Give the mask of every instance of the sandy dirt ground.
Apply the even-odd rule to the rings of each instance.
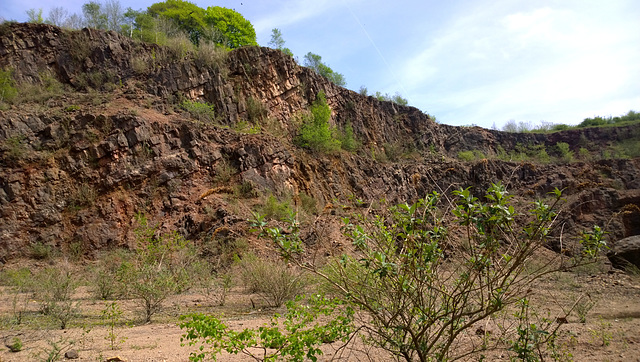
[[[196,292],[174,296],[165,302],[163,311],[154,316],[152,324],[142,324],[139,304],[134,300],[118,301],[124,313],[121,319],[126,323],[114,327],[118,339],[125,338],[113,351],[108,340],[109,329],[99,317],[106,302],[92,299],[86,286],[78,289],[75,296],[82,314],[65,330],[60,330],[37,313],[38,305],[25,294],[27,309],[22,326],[10,324],[14,294],[5,286],[0,297],[0,317],[2,321],[0,355],[0,362],[41,361],[46,359],[54,343],[65,350],[74,349],[79,355],[78,361],[105,361],[115,357],[123,361],[188,361],[193,347],[181,346],[181,337],[184,332],[177,325],[179,315],[190,312],[214,313],[234,329],[254,328],[268,322],[273,313],[284,311],[266,308],[258,296],[249,294],[242,287],[234,287],[224,306],[217,306]],[[587,315],[586,323],[580,323],[575,312],[559,328],[558,346],[563,360],[586,361],[640,361],[640,277],[611,271],[595,273],[566,272],[543,279],[534,288],[531,304],[540,306],[538,314],[557,315],[568,304],[581,295],[588,295],[596,304]],[[322,347],[324,353],[318,360],[358,361],[362,360],[385,361],[394,359],[382,351],[364,346],[358,342],[341,350],[342,343],[327,344]],[[512,353],[505,349],[486,353],[488,360],[508,361]],[[249,356],[222,354],[218,361],[243,361],[252,360]],[[17,337],[22,341],[22,351],[12,352],[5,346]]]

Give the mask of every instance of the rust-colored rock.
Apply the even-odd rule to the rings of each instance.
[[[238,48],[214,64],[176,55],[169,49],[133,41],[117,33],[92,30],[68,31],[45,24],[7,24],[0,33],[0,69],[12,68],[17,81],[39,83],[47,72],[71,90],[40,105],[17,105],[0,113],[0,258],[24,254],[30,244],[43,243],[63,248],[70,243],[81,243],[87,256],[108,246],[133,246],[134,214],[142,211],[166,230],[177,230],[192,241],[230,225],[235,233],[245,233],[247,214],[235,214],[222,194],[207,191],[247,183],[264,193],[294,196],[304,193],[316,200],[319,210],[331,203],[356,197],[368,203],[384,198],[392,202],[416,199],[433,190],[445,193],[460,187],[471,187],[479,191],[500,180],[522,201],[544,196],[556,187],[566,189],[567,203],[561,218],[567,238],[592,223],[608,223],[612,241],[640,233],[633,216],[617,212],[639,203],[640,161],[623,159],[546,165],[488,159],[464,163],[455,159],[459,151],[477,150],[490,157],[521,144],[551,147],[557,142],[568,142],[575,151],[585,139],[595,146],[638,136],[639,127],[578,130],[548,134],[516,134],[478,128],[439,125],[420,110],[363,96],[335,85],[276,50],[257,47]],[[318,91],[324,91],[332,111],[331,124],[340,129],[350,122],[361,145],[358,152],[329,155],[314,154],[293,145],[297,114],[309,108]],[[176,101],[179,97],[213,103],[217,126],[203,125],[184,116]],[[254,135],[238,131],[243,124],[261,123],[262,131]],[[216,210],[225,210],[225,217],[218,217]],[[227,171],[229,181],[220,181]]]

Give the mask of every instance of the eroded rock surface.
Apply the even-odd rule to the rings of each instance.
[[[169,49],[133,41],[116,33],[85,29],[72,32],[42,24],[15,24],[4,27],[0,39],[0,68],[12,68],[17,81],[37,83],[46,81],[47,73],[68,88],[63,94],[45,101],[22,104],[0,112],[1,167],[0,172],[0,257],[27,253],[29,245],[43,243],[65,248],[76,242],[90,255],[107,246],[132,245],[136,213],[143,213],[160,225],[160,230],[177,230],[190,240],[199,240],[224,226],[237,225],[235,232],[244,232],[247,212],[227,196],[238,185],[248,184],[261,194],[291,195],[295,204],[303,193],[317,201],[319,213],[330,204],[356,198],[369,202],[385,198],[392,202],[412,200],[434,190],[446,193],[461,187],[471,187],[479,192],[498,180],[506,184],[523,204],[557,188],[566,190],[567,201],[561,221],[566,235],[577,235],[581,229],[594,223],[607,224],[612,241],[639,233],[640,160],[605,160],[559,164],[540,164],[491,160],[460,162],[455,158],[459,151],[478,150],[488,156],[525,144],[552,147],[557,142],[568,142],[575,151],[586,139],[592,146],[639,136],[638,127],[578,130],[548,134],[516,134],[471,127],[456,127],[437,124],[419,109],[376,100],[336,86],[276,50],[256,47],[240,48],[212,62],[193,56],[178,56]],[[325,92],[332,111],[331,124],[341,130],[349,122],[360,145],[358,152],[321,155],[294,146],[298,115],[309,108],[319,90]],[[214,104],[215,125],[199,122],[181,112],[178,99],[202,100]],[[247,125],[261,124],[261,132],[246,132]]]

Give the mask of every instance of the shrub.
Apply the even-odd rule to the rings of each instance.
[[[349,121],[345,125],[340,138],[340,142],[342,149],[346,150],[351,152],[356,151],[359,145],[355,138],[352,125]]]
[[[14,337],[11,341],[11,342],[6,344],[10,351],[14,353],[19,352],[22,350],[23,346],[21,339],[18,337]]]
[[[531,132],[533,128],[531,122],[525,121],[516,122],[515,120],[508,120],[510,121],[506,122],[502,129],[502,130],[506,132],[519,133]]]
[[[580,323],[586,323],[588,313],[595,307],[596,303],[591,297],[592,296],[588,295],[580,295],[574,303],[575,307],[575,311],[578,317]]]
[[[37,243],[32,244],[30,248],[30,254],[32,258],[39,260],[46,260],[50,258],[52,256],[53,252],[53,247],[50,245],[39,242],[35,242]]]
[[[322,296],[315,296],[302,303],[303,297],[287,303],[287,310],[284,316],[276,314],[269,323],[255,329],[246,328],[241,333],[232,330],[214,316],[195,314],[181,316],[180,328],[186,329],[186,333],[181,338],[181,343],[187,341],[190,346],[199,345],[198,352],[191,352],[190,361],[202,361],[208,358],[216,360],[216,355],[224,350],[233,354],[243,354],[257,361],[271,361],[284,359],[294,361],[312,360],[317,361],[317,356],[323,354],[319,347],[324,343],[329,343],[339,340],[346,343],[353,331],[351,326],[355,312],[350,308],[342,309],[339,300],[326,298]]]
[[[573,151],[570,150],[570,147],[568,143],[562,142],[557,142],[555,146],[556,150],[557,153],[560,159],[565,162],[569,162],[573,161],[574,156]]]
[[[589,160],[590,156],[591,157],[590,153],[587,148],[581,147],[578,152],[578,158],[584,161]]]
[[[285,301],[289,300],[302,293],[306,283],[304,275],[296,269],[288,267],[281,261],[271,261],[259,258],[252,254],[246,254],[238,263],[241,278],[245,286],[250,292],[258,294],[269,306],[276,307],[280,307]]]
[[[462,151],[458,152],[457,156],[461,161],[470,162],[475,160],[482,159],[486,158],[486,157],[481,151],[477,150],[469,150],[465,151]]]
[[[401,94],[396,92],[396,94],[391,98],[392,102],[396,103],[396,104],[404,106],[408,105],[408,101],[407,99],[402,97]]]
[[[98,195],[96,190],[92,186],[87,183],[82,183],[74,188],[69,198],[69,206],[74,209],[79,209],[92,206],[97,198]]]
[[[151,322],[152,316],[162,310],[162,303],[171,295],[176,294],[178,287],[173,275],[164,264],[153,262],[141,263],[141,264],[135,268],[128,270],[133,274],[129,277],[132,281],[130,287],[130,291],[133,297],[136,297],[143,309],[144,320],[145,324]]]
[[[475,156],[473,152],[474,151],[459,151],[457,156],[458,156],[459,159],[463,161],[468,162],[475,160]]]
[[[634,137],[629,139],[623,140],[612,145],[611,147],[613,151],[616,158],[635,158],[640,156],[640,140],[636,137]]]
[[[256,197],[259,195],[259,191],[254,186],[253,182],[249,181],[243,181],[241,184],[237,185],[234,189],[234,193],[236,193],[238,197],[245,198],[251,198]]]
[[[261,102],[253,97],[249,97],[247,100],[247,116],[248,120],[252,123],[257,124],[262,121],[266,118],[268,114],[268,110],[266,106]]]
[[[113,298],[116,294],[118,287],[114,282],[115,274],[108,273],[107,271],[100,268],[97,268],[93,273],[92,287],[92,291],[95,298],[103,300],[107,300]]]
[[[219,185],[226,184],[230,182],[233,176],[238,171],[231,164],[229,160],[225,158],[223,158],[218,161],[214,167],[214,176],[213,180],[215,184]]]
[[[501,338],[494,340],[496,345],[469,343],[465,336],[471,329],[490,320],[509,335],[512,320],[499,321],[508,308],[528,307],[527,297],[530,284],[544,275],[564,269],[559,256],[542,266],[528,267],[538,251],[548,245],[556,216],[555,208],[562,198],[560,190],[554,190],[551,206],[539,200],[528,213],[519,214],[510,202],[511,197],[502,185],[494,184],[487,191],[482,201],[467,189],[454,191],[455,203],[439,207],[441,196],[434,192],[412,204],[404,204],[380,209],[377,213],[360,215],[343,219],[345,235],[350,238],[358,254],[338,256],[321,269],[302,260],[303,245],[296,225],[290,225],[287,230],[270,226],[260,217],[252,222],[263,237],[271,239],[283,257],[323,279],[340,302],[364,313],[361,329],[367,342],[387,351],[399,359],[424,361],[468,358],[490,348],[501,348]],[[529,350],[540,348],[555,335],[559,324],[536,325],[530,322],[528,309],[518,314],[515,348],[523,346]],[[581,252],[577,252],[570,267],[592,262],[604,245],[602,230],[594,226],[593,232],[587,233],[580,240]],[[446,248],[456,248],[447,253]]]
[[[321,56],[310,52],[304,56],[304,66],[311,69],[320,75],[326,78],[333,83],[339,86],[344,87],[346,86],[346,81],[341,73],[336,72],[332,70],[329,66],[322,62]]]
[[[101,312],[101,318],[108,328],[108,332],[105,338],[110,344],[111,349],[113,350],[117,349],[119,345],[125,342],[127,338],[119,335],[116,330],[116,326],[120,324],[122,319],[123,311],[121,310],[119,305],[115,300],[110,303],[105,303],[105,308]]]
[[[210,123],[214,121],[215,117],[214,106],[207,103],[200,102],[187,100],[187,101],[182,102],[181,107],[190,114],[192,118],[194,118],[199,122],[206,123]]]
[[[17,165],[26,160],[29,154],[29,148],[27,144],[26,137],[23,135],[17,135],[6,138],[2,143],[2,149],[5,150],[5,156],[7,161],[14,165]]]
[[[251,124],[245,121],[239,121],[234,125],[234,130],[241,133],[252,134],[257,134],[261,132],[261,126],[256,124]]]
[[[97,265],[93,266],[89,271],[90,289],[94,298],[104,300],[115,298],[130,298],[129,292],[131,281],[126,278],[131,274],[127,271],[132,266],[135,255],[126,249],[116,249],[102,252],[97,259]]]
[[[3,103],[11,103],[17,95],[17,90],[15,86],[15,82],[12,76],[13,71],[9,70],[0,70],[0,105]]]
[[[34,276],[34,297],[40,304],[40,311],[44,314],[50,316],[53,320],[57,322],[61,329],[65,329],[70,321],[77,316],[78,312],[77,303],[72,300],[72,295],[78,285],[77,279],[68,267],[56,268],[51,267],[43,270]]]
[[[22,324],[24,315],[26,312],[30,299],[31,299],[27,292],[31,290],[32,278],[31,272],[27,267],[15,270],[11,270],[9,269],[2,272],[3,281],[8,287],[9,291],[12,295],[11,300],[11,313],[13,318],[11,322],[18,325]]]
[[[169,50],[171,54],[170,58],[177,60],[181,59],[188,55],[191,50],[193,49],[193,45],[186,35],[183,33],[179,33],[171,37],[167,38],[166,45],[165,49]]]
[[[305,193],[299,193],[298,196],[299,197],[302,210],[308,214],[309,215],[317,215],[318,213],[318,208],[316,199],[311,196],[310,196]]]
[[[200,260],[193,263],[189,271],[189,278],[192,284],[198,288],[203,290],[206,297],[217,305],[222,306],[226,303],[227,296],[233,284],[233,280],[231,274],[227,273],[220,274],[218,275],[213,268],[212,265],[205,261]]]
[[[130,61],[131,68],[138,74],[145,74],[151,69],[151,65],[149,59],[145,57],[139,55],[131,58]]]
[[[259,213],[265,216],[265,218],[275,220],[286,220],[293,211],[291,207],[291,200],[287,198],[287,199],[281,201],[272,194],[268,195],[259,209]]]
[[[571,126],[564,124],[557,124],[553,126],[552,125],[551,131],[562,131],[567,130],[571,128]]]
[[[195,53],[195,60],[197,64],[208,67],[216,71],[223,72],[223,78],[226,78],[226,63],[228,56],[228,51],[224,47],[216,46],[215,44],[205,43],[201,43],[198,47]]]
[[[537,152],[536,156],[535,157],[539,162],[544,163],[548,163],[552,160],[551,159],[544,146],[545,145],[539,145],[541,146]]]
[[[327,153],[338,151],[342,144],[336,137],[334,128],[330,127],[329,122],[331,115],[331,110],[327,103],[324,92],[319,92],[311,108],[310,113],[306,113],[302,114],[302,122],[297,139],[297,144],[301,147],[309,148],[315,151]]]
[[[130,263],[123,263],[118,272],[118,278],[122,281],[127,283],[130,294],[137,299],[143,310],[144,322],[149,323],[153,315],[162,310],[163,302],[171,295],[187,290],[191,284],[189,278],[190,267],[195,261],[195,253],[193,249],[189,248],[185,239],[175,232],[171,233],[166,233],[156,236],[157,229],[156,225],[151,225],[144,215],[138,214],[136,218],[138,226],[134,231],[136,238],[136,252],[134,260]]]
[[[55,76],[48,72],[43,72],[39,74],[40,78],[39,82],[33,84],[26,82],[18,85],[19,101],[22,103],[30,102],[43,103],[49,99],[63,95],[64,91],[64,87],[55,77]]]
[[[248,241],[244,238],[239,238],[228,234],[229,229],[225,227],[222,227],[215,230],[212,234],[205,237],[201,252],[201,256],[207,259],[211,264],[211,271],[216,272],[229,268],[232,264],[237,256],[245,253],[248,248]]]

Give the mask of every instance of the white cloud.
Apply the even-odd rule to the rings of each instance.
[[[436,107],[446,114],[465,118],[445,120],[459,123],[478,123],[488,127],[492,123],[519,117],[532,117],[531,122],[561,113],[579,113],[578,109],[603,104],[612,104],[612,97],[620,97],[621,89],[636,88],[630,75],[637,74],[640,61],[640,49],[629,44],[638,44],[640,27],[624,19],[613,17],[605,22],[595,5],[566,8],[557,6],[529,7],[520,6],[515,12],[510,7],[498,5],[491,7],[471,8],[457,16],[438,32],[439,36],[426,35],[421,51],[414,54],[405,63],[401,77],[410,91],[412,98],[423,101],[416,106],[426,109]],[[628,105],[629,101],[617,102]],[[570,106],[572,110],[564,112]]]
[[[291,1],[283,1],[279,2],[278,6],[265,6],[264,11],[268,13],[253,22],[256,32],[267,32],[276,27],[283,27],[316,18],[321,18],[329,12],[334,10],[339,7],[343,7],[348,2],[355,2],[357,1],[332,0],[317,0],[313,1],[301,0],[295,0]],[[269,12],[269,9],[274,9],[274,12]]]

